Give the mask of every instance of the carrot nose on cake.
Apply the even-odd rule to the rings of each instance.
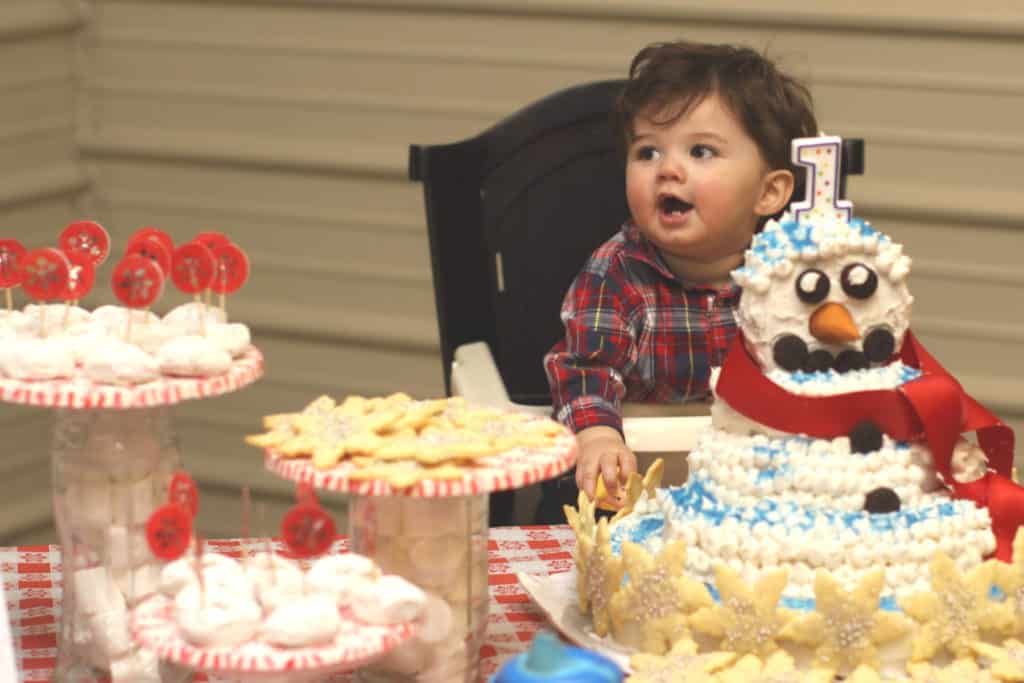
[[[842,304],[835,302],[827,302],[818,307],[810,317],[809,330],[814,337],[826,343],[840,343],[854,341],[862,337],[848,309]]]

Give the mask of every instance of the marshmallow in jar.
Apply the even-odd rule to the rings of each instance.
[[[445,498],[395,497],[352,497],[350,514],[351,535],[354,551],[373,558],[385,572],[401,576],[422,589],[427,595],[426,608],[418,635],[357,675],[362,681],[475,681],[478,676],[478,652],[486,625],[487,611],[487,547],[488,495]]]
[[[129,635],[128,615],[133,606],[158,590],[159,562],[150,554],[144,525],[150,514],[166,501],[169,481],[181,464],[165,408],[125,410],[59,410],[52,448],[55,506],[63,554],[64,596],[57,673],[61,680],[84,680],[97,671],[110,676],[111,681],[160,681],[156,659],[139,650]]]

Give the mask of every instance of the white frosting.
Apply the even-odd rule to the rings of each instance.
[[[133,345],[109,337],[104,343],[95,345],[87,350],[82,361],[85,375],[92,381],[105,384],[126,385],[140,384],[154,380],[160,376],[160,368],[155,358]]]
[[[338,606],[331,601],[330,596],[313,594],[281,604],[268,615],[261,629],[263,639],[272,644],[285,647],[299,647],[323,645],[333,640],[342,626]]]
[[[401,623],[418,619],[426,603],[426,594],[419,588],[398,575],[384,575],[375,581],[362,584],[353,593],[352,609],[357,618],[367,623],[382,625]]]
[[[937,480],[928,449],[920,444],[897,443],[884,436],[881,450],[868,453],[851,453],[847,437],[828,440],[789,436],[775,437],[725,432],[716,422],[689,455],[690,479],[686,487],[660,490],[656,501],[648,501],[615,525],[615,537],[630,538],[630,531],[652,514],[665,520],[663,529],[642,542],[652,552],[658,552],[669,541],[682,540],[688,545],[687,568],[696,577],[712,582],[714,565],[724,561],[751,581],[776,567],[790,570],[784,598],[812,599],[814,571],[828,568],[849,590],[872,567],[886,568],[884,596],[902,597],[927,586],[929,563],[938,549],[947,552],[964,571],[980,563],[995,547],[988,512],[969,501],[953,500]],[[872,516],[863,511],[866,493],[881,487],[892,488],[900,498],[900,512]],[[976,473],[983,466],[967,442],[958,445],[964,470]]]
[[[861,350],[863,338],[873,329],[884,326],[893,334],[898,350],[908,327],[913,299],[909,292],[905,277],[910,261],[899,253],[900,246],[889,243],[886,237],[883,250],[868,248],[869,243],[841,226],[830,223],[820,228],[819,243],[845,245],[827,249],[826,253],[777,255],[780,260],[767,270],[759,259],[767,256],[763,245],[784,232],[771,220],[746,254],[746,265],[732,274],[744,290],[736,315],[750,349],[760,366],[767,371],[777,369],[771,348],[779,337],[786,334],[796,335],[807,343],[809,350],[826,349],[834,355],[845,348]],[[853,342],[838,344],[825,343],[812,336],[809,329],[811,315],[817,307],[828,302],[841,303],[849,312],[862,338]],[[877,272],[878,278],[877,291],[866,300],[847,296],[841,285],[841,273],[846,266],[859,261]],[[810,268],[818,269],[826,275],[830,283],[828,296],[821,302],[810,304],[798,299],[796,285],[799,276]],[[896,262],[900,264],[894,274],[893,269]]]
[[[249,329],[246,325],[239,323],[215,323],[207,327],[206,337],[217,346],[227,352],[233,357],[237,357],[243,354],[251,345],[251,337]]]
[[[206,377],[218,375],[227,371],[231,365],[231,356],[225,351],[206,338],[193,335],[186,335],[172,339],[160,347],[157,357],[162,372],[171,375],[194,377]]]
[[[203,318],[205,313],[205,325],[208,327],[214,324],[226,322],[226,314],[222,309],[195,302],[190,302],[178,306],[167,313],[163,319],[163,323],[183,329],[189,334],[198,335],[203,332]]]
[[[58,338],[45,338],[43,339],[17,339],[5,343],[0,354],[0,370],[9,377],[21,380],[41,380],[62,379],[70,377],[74,371],[74,359],[70,346],[66,340]]]

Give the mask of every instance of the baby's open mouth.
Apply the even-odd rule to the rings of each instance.
[[[657,205],[660,212],[670,215],[675,214],[683,214],[693,208],[692,204],[674,196],[668,195],[664,195],[658,198]]]

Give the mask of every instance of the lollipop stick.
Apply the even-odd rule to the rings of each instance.
[[[242,559],[243,565],[247,565],[248,551],[250,532],[251,495],[249,486],[243,486],[241,494],[241,517]]]
[[[71,299],[65,301],[64,313],[61,327],[65,330],[67,329],[69,320],[69,316],[71,307]]]
[[[133,309],[129,308],[127,312],[127,319],[125,337],[125,341],[129,343],[131,336],[132,323],[133,315]]]
[[[11,288],[5,288],[5,294],[7,310],[9,313],[13,311],[13,300]]]
[[[227,317],[226,304],[226,296],[222,291],[219,295],[219,306],[221,310],[225,313],[225,321]]]
[[[200,592],[200,609],[205,609],[205,581],[202,563],[202,559],[205,541],[200,534],[196,534],[196,551],[195,555],[196,571]]]
[[[44,338],[46,337],[46,310],[47,304],[44,302],[40,304],[40,336]]]

